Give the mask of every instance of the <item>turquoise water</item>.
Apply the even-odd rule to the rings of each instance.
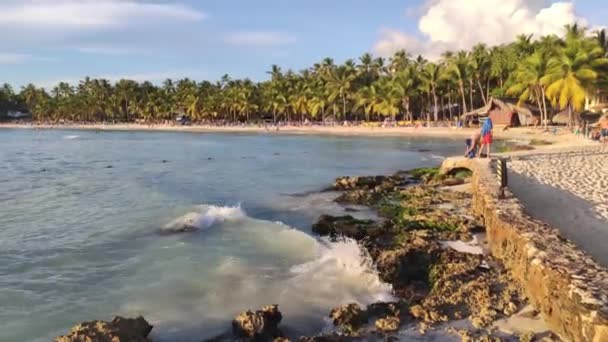
[[[297,333],[317,333],[328,326],[324,318],[331,307],[349,301],[364,303],[390,298],[390,287],[381,283],[357,245],[349,241],[335,244],[310,236],[310,225],[320,213],[340,213],[343,208],[331,203],[333,194],[317,194],[337,176],[374,174],[438,164],[442,156],[462,153],[461,141],[428,139],[256,135],[124,132],[0,130],[0,322],[0,341],[48,341],[82,320],[109,319],[114,315],[143,315],[156,326],[152,333],[156,341],[199,341],[223,332],[230,327],[230,319],[240,311],[272,303],[278,303],[288,326]],[[193,233],[178,235],[158,234],[163,227],[188,220],[201,229]]]

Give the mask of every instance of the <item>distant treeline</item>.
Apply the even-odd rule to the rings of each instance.
[[[37,121],[121,122],[173,120],[176,115],[185,115],[193,121],[222,121],[227,122],[263,120],[284,121],[305,120],[320,121],[329,118],[336,120],[381,120],[387,117],[408,120],[436,120],[449,119],[485,104],[491,96],[509,96],[538,105],[544,118],[551,109],[582,110],[586,97],[605,87],[608,73],[608,39],[604,30],[590,33],[580,25],[566,25],[563,39],[554,35],[535,38],[531,35],[520,35],[513,43],[490,47],[479,43],[471,51],[445,52],[439,61],[431,62],[421,56],[413,57],[403,50],[388,58],[375,58],[367,52],[356,61],[351,59],[337,65],[330,57],[301,72],[285,71],[274,64],[269,72],[269,80],[257,83],[247,79],[233,79],[226,75],[218,82],[167,79],[160,87],[148,82],[139,83],[131,80],[121,80],[114,84],[104,79],[85,79],[75,86],[62,82],[49,91],[31,84],[17,92],[7,83],[0,90],[0,113],[11,111],[29,111]]]

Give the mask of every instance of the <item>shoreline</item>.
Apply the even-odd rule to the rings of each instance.
[[[4,129],[57,130],[124,132],[161,132],[194,133],[217,133],[287,135],[336,136],[359,137],[393,137],[416,138],[442,138],[456,140],[469,138],[479,128],[433,127],[379,127],[357,126],[281,126],[278,131],[273,125],[268,127],[251,125],[245,126],[229,126],[197,125],[183,126],[164,124],[149,125],[132,123],[110,124],[63,124],[57,125],[30,123],[0,123],[0,131]],[[546,145],[536,146],[532,150],[524,151],[513,151],[500,154],[507,156],[525,154],[537,154],[543,151],[567,148],[574,148],[597,145],[598,144],[571,133],[564,127],[556,128],[556,132],[543,132],[540,128],[526,127],[517,127],[506,130],[502,129],[495,129],[494,136],[497,140],[521,142],[528,143],[533,140],[542,140],[550,143]]]

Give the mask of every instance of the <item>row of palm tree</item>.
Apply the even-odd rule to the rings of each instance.
[[[0,88],[0,114],[9,110],[27,110],[39,121],[131,122],[137,120],[151,123],[172,119],[177,115],[184,115],[195,121],[243,122],[266,120],[280,121],[313,120],[381,120],[385,118],[433,121],[451,119],[476,107],[487,104],[492,96],[516,96],[522,102],[531,102],[539,106],[544,122],[555,110],[568,109],[571,113],[582,109],[586,97],[605,86],[607,78],[608,37],[603,29],[590,36],[585,28],[575,24],[566,26],[563,39],[553,35],[540,37],[534,40],[532,35],[520,35],[513,43],[490,47],[479,43],[470,51],[445,52],[440,60],[431,62],[420,56],[414,57],[403,51],[396,52],[391,58],[375,58],[369,53],[363,54],[357,61],[350,59],[339,65],[329,57],[301,72],[285,71],[273,64],[268,80],[257,83],[247,79],[233,79],[226,75],[216,82],[196,82],[188,78],[175,81],[168,79],[161,86],[146,82],[140,83],[130,80],[121,80],[113,84],[107,80],[86,78],[76,85],[62,82],[49,91],[31,84],[16,92],[7,83]]]

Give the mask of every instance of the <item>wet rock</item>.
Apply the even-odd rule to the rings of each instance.
[[[442,179],[441,184],[444,186],[452,186],[461,185],[465,183],[465,179],[461,178],[447,178],[443,180]]]
[[[337,334],[325,334],[327,335],[322,335],[311,337],[301,337],[298,342],[347,342],[356,341],[357,337],[348,336]]]
[[[232,323],[232,327],[233,333],[236,338],[243,339],[249,341],[272,341],[277,338],[282,337],[283,333],[279,330],[278,326],[282,319],[282,314],[278,309],[278,305],[270,305],[264,307],[260,310],[254,312],[250,311],[243,312],[235,317]]]
[[[162,227],[159,231],[159,235],[169,235],[176,234],[189,233],[197,231],[200,229],[200,222],[201,218],[200,214],[196,213],[189,213],[176,219]]]
[[[367,312],[370,317],[383,317],[394,316],[398,317],[401,316],[403,303],[396,303],[376,302],[378,303],[373,303],[367,306]]]
[[[374,191],[360,189],[349,191],[344,193],[335,199],[335,202],[343,204],[371,205],[379,201],[383,197],[382,193]]]
[[[389,178],[385,176],[367,176],[365,177],[343,177],[337,178],[330,188],[331,191],[346,191],[360,189],[370,189],[375,187],[381,184]]]
[[[375,326],[377,331],[386,333],[389,332],[393,332],[398,330],[400,326],[401,322],[399,318],[397,317],[388,317],[386,318],[382,318],[375,321]]]
[[[144,342],[151,341],[147,338],[153,327],[144,318],[140,316],[134,319],[117,316],[111,322],[101,321],[93,321],[81,323],[71,329],[68,335],[57,337],[53,342]]]
[[[113,166],[112,165],[108,165],[104,168],[109,169],[113,168]]]
[[[358,332],[361,327],[368,322],[368,317],[367,312],[363,310],[356,303],[352,303],[332,309],[330,313],[330,317],[332,320],[334,325],[339,327],[343,330],[346,335],[353,336],[357,335]]]
[[[322,236],[328,236],[334,239],[344,237],[360,240],[369,235],[374,230],[378,228],[372,220],[359,220],[349,215],[336,217],[327,215],[322,215],[312,227],[313,232]]]

